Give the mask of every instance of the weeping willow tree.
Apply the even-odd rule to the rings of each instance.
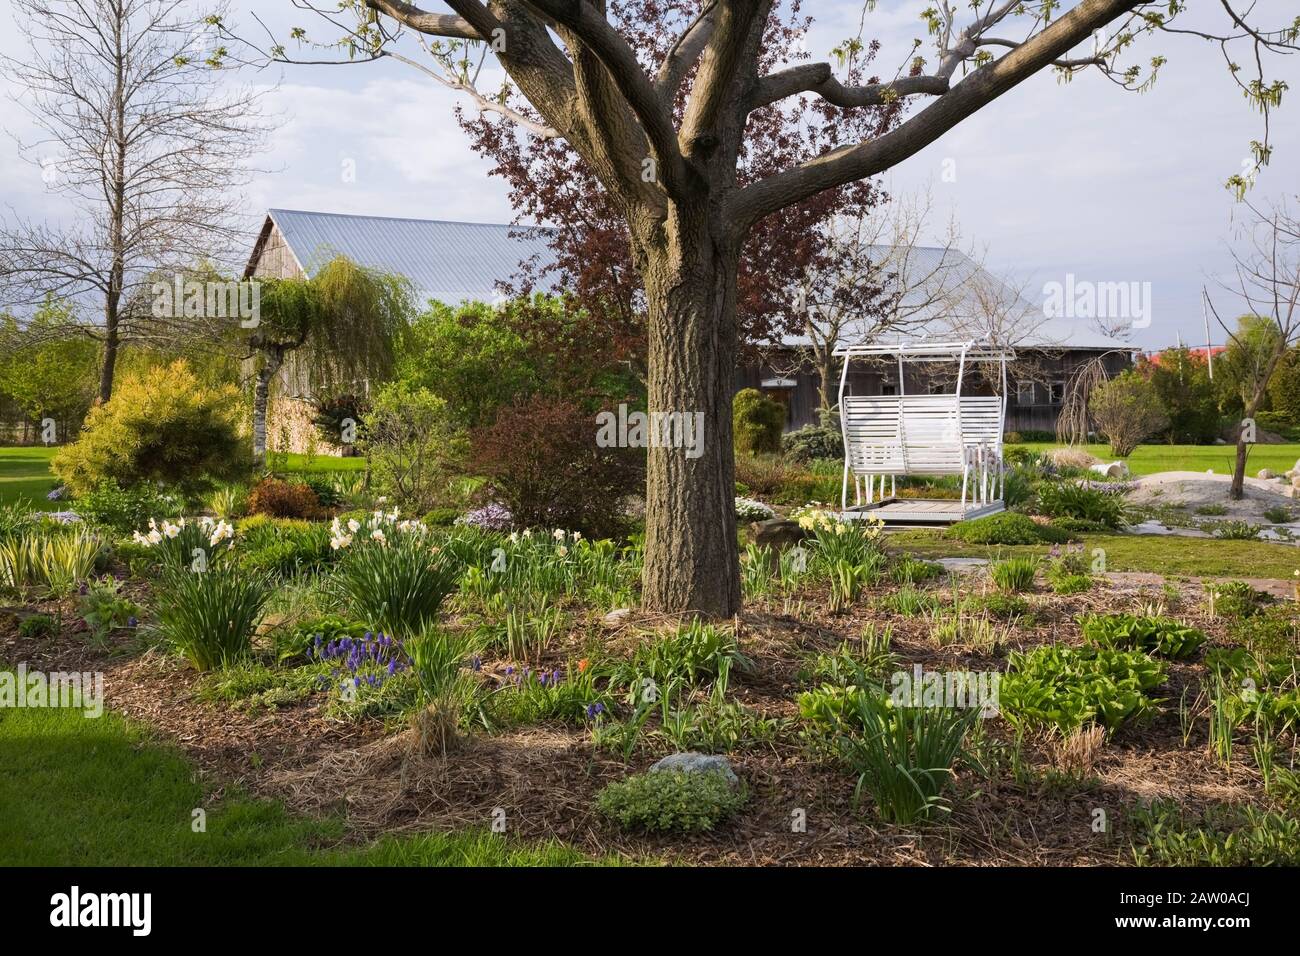
[[[1108,352],[1093,357],[1077,369],[1067,383],[1064,393],[1062,408],[1057,420],[1056,431],[1057,440],[1068,445],[1083,445],[1087,443],[1091,434],[1092,418],[1089,407],[1092,394],[1095,389],[1110,378],[1106,360],[1116,353]]]
[[[259,315],[246,340],[251,355],[256,361],[253,419],[253,454],[258,464],[265,460],[267,413],[270,385],[290,354],[306,368],[314,384],[327,385],[340,381],[389,375],[395,361],[395,342],[411,316],[414,300],[410,284],[406,279],[366,269],[339,255],[309,277],[261,280]]]

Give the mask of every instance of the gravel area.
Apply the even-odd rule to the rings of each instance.
[[[1231,475],[1184,471],[1171,471],[1144,476],[1134,480],[1126,496],[1131,504],[1150,506],[1180,506],[1190,511],[1207,506],[1219,506],[1226,510],[1221,517],[1264,521],[1263,513],[1272,507],[1294,508],[1299,502],[1285,493],[1291,489],[1284,482],[1246,477],[1244,487],[1244,498],[1237,502],[1228,496]]]

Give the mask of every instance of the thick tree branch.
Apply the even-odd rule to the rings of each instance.
[[[717,0],[710,0],[700,11],[697,16],[672,46],[661,65],[654,82],[656,91],[667,106],[672,104],[687,74],[699,59],[713,34]]]
[[[579,0],[525,0],[526,4],[567,29],[598,58],[643,129],[653,151],[660,179],[671,193],[680,193],[686,178],[686,172],[670,110],[660,99],[649,78],[642,69],[634,51],[597,8]]]
[[[403,0],[365,0],[367,7],[389,16],[411,29],[424,35],[458,39],[477,40],[489,39],[490,34],[482,34],[463,16],[431,13]]]
[[[691,97],[684,116],[679,137],[685,154],[694,160],[707,161],[724,137],[719,135],[725,121],[732,122],[741,82],[750,83],[752,73],[741,74],[746,67],[753,68],[755,55],[771,8],[771,0],[719,0],[713,33],[703,53]]]
[[[557,27],[559,34],[573,56],[579,124],[589,138],[589,145],[584,154],[606,187],[626,208],[641,204],[656,208],[664,207],[664,195],[655,184],[658,177],[645,175],[646,171],[642,164],[649,156],[651,150],[644,134],[610,74],[598,57],[565,27]]]
[[[1019,83],[1052,64],[1098,29],[1136,5],[1130,0],[1086,0],[1009,54],[980,68],[898,128],[874,140],[834,150],[790,170],[784,171],[741,190],[730,199],[727,218],[737,229],[746,230],[767,215],[826,190],[879,173],[915,153]]]
[[[860,86],[844,86],[835,75],[829,63],[823,62],[799,65],[764,77],[758,82],[749,100],[748,112],[806,91],[814,93],[836,106],[844,108],[864,107],[882,104],[896,97],[904,97],[918,94],[941,95],[948,91],[950,83],[946,77],[930,76],[905,77],[886,83],[877,83]]]

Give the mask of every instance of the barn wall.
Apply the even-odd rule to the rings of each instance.
[[[1010,391],[1006,425],[1008,431],[1054,431],[1061,407],[1060,390],[1077,368],[1101,353],[1089,350],[1047,353],[1022,350],[1009,368]],[[786,431],[819,423],[817,380],[812,371],[788,372],[798,361],[792,349],[773,357],[781,372],[768,363],[748,362],[736,369],[735,389],[755,388],[779,398],[787,407]],[[288,440],[287,450],[306,451],[313,431],[306,371],[290,356],[273,385],[273,397],[268,414],[268,441],[275,448],[278,441]],[[255,277],[291,278],[302,274],[279,229],[272,224],[250,273]],[[897,371],[894,363],[883,362],[870,368],[857,365],[850,371],[849,386],[850,394],[879,395],[887,388],[898,390]],[[932,386],[952,387],[953,369],[945,365],[909,364],[906,368],[905,392],[912,394],[927,393]],[[969,394],[994,394],[997,384],[983,381],[978,368],[964,380],[964,390]],[[1105,361],[1111,376],[1131,364],[1127,355],[1111,352]],[[763,379],[794,378],[795,386],[787,389],[763,389]],[[321,453],[333,453],[322,440],[318,440]],[[1027,386],[1023,395],[1018,386],[1022,381]]]
[[[331,445],[319,434],[312,423],[313,409],[306,396],[308,389],[306,374],[291,352],[272,384],[267,414],[267,442],[269,450],[302,453],[310,451],[314,444],[318,454],[339,455],[343,450]],[[303,274],[278,227],[272,223],[266,239],[250,271],[253,278],[295,278]],[[254,371],[251,360],[245,366],[245,375],[251,377]]]
[[[301,275],[301,270],[277,226],[272,223],[268,236],[252,269],[252,276],[256,278],[292,278]]]

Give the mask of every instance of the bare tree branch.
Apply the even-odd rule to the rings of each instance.
[[[365,0],[367,7],[389,16],[413,30],[425,35],[468,40],[484,40],[490,38],[490,31],[482,33],[465,17],[454,15],[430,13],[402,0]]]
[[[747,107],[751,111],[803,92],[815,93],[834,105],[845,108],[862,107],[882,104],[896,98],[919,94],[942,95],[949,90],[949,81],[946,77],[932,76],[905,77],[889,82],[855,86],[844,86],[835,75],[829,62],[796,65],[789,69],[761,78],[751,97]]]
[[[1047,67],[1098,28],[1133,6],[1132,0],[1085,0],[1026,43],[972,73],[940,98],[894,130],[874,140],[831,151],[796,168],[779,173],[740,191],[728,203],[728,218],[743,229],[779,208],[802,200],[818,192],[876,174],[920,150],[948,130],[1030,76]]]
[[[47,188],[70,202],[78,214],[73,227],[26,221],[11,215],[0,230],[0,290],[6,306],[37,304],[52,296],[76,306],[81,331],[104,344],[99,397],[110,398],[118,347],[151,334],[156,318],[147,307],[147,288],[159,274],[232,264],[249,242],[251,223],[242,219],[238,191],[252,175],[246,161],[264,144],[267,129],[256,92],[223,89],[212,63],[214,37],[208,16],[220,17],[223,7],[196,11],[175,0],[14,0],[15,17],[29,44],[26,56],[0,58],[0,69],[25,92],[21,102],[45,137],[27,147],[41,163]],[[173,337],[198,330],[183,317],[167,327]]]
[[[695,66],[712,36],[716,22],[717,0],[707,0],[693,21],[678,38],[665,57],[655,78],[655,89],[662,101],[667,105],[671,106],[687,74]]]

